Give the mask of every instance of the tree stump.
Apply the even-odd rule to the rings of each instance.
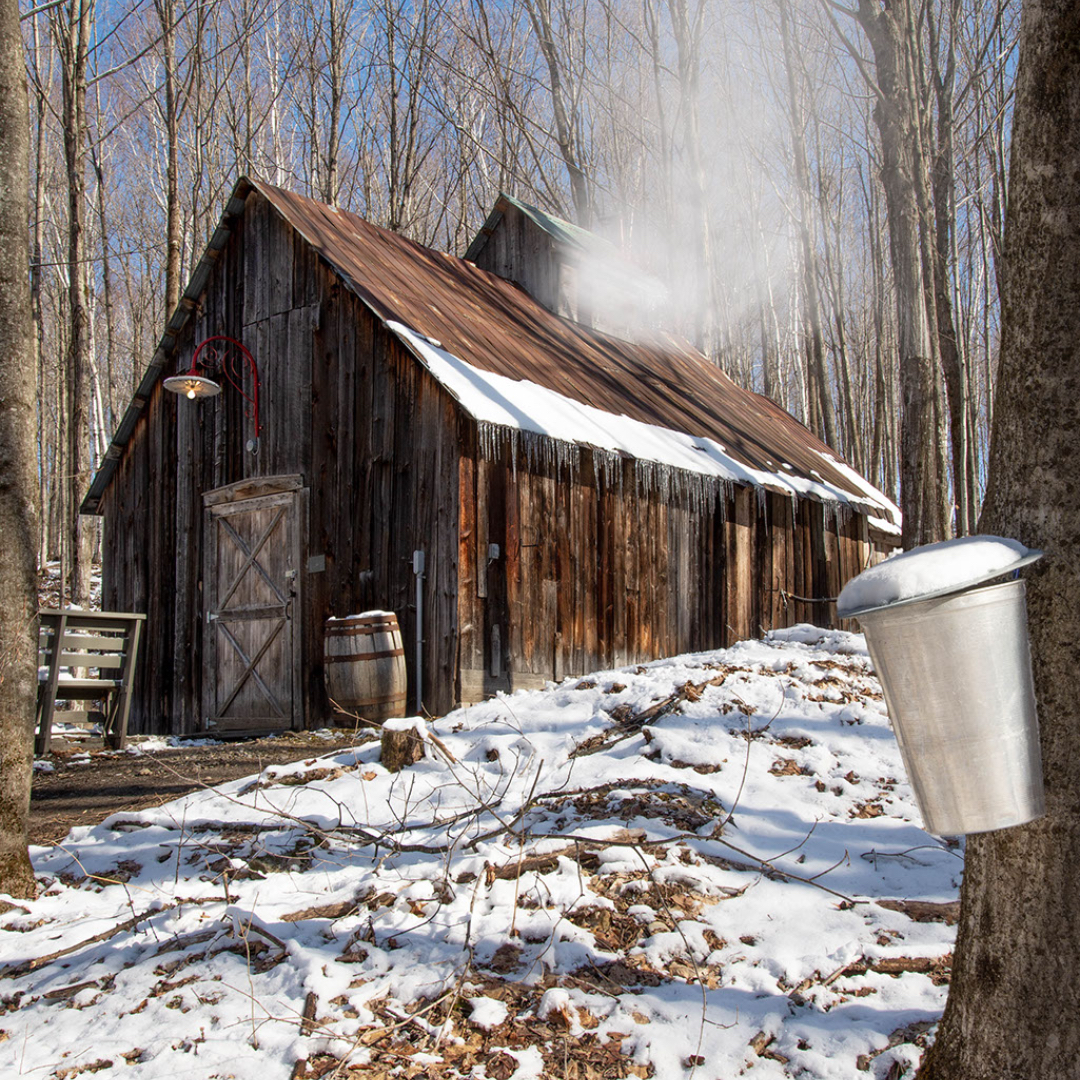
[[[425,738],[422,727],[423,721],[414,718],[407,720],[390,720],[384,723],[381,736],[381,763],[389,772],[396,772],[421,760],[424,756]]]

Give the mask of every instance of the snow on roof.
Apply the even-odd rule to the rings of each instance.
[[[737,461],[718,441],[650,424],[582,403],[536,383],[481,370],[449,352],[438,343],[392,319],[385,325],[411,349],[433,376],[476,421],[542,435],[571,444],[632,456],[636,459],[728,482],[745,484],[846,505],[864,502],[900,517],[898,508],[845,464],[829,454],[822,458],[849,476],[864,500],[822,479],[808,479],[788,472],[758,470]],[[883,518],[876,518],[885,529],[900,529]]]

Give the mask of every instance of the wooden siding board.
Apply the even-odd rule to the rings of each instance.
[[[306,600],[302,614],[302,668],[308,711],[305,723],[313,723],[313,717],[330,717],[334,714],[325,689],[323,658],[325,620],[333,614],[339,580],[350,573],[353,529],[331,529],[334,520],[350,521],[353,510],[349,487],[349,445],[347,429],[354,412],[343,371],[352,372],[353,356],[345,354],[340,334],[340,306],[330,302],[331,281],[317,261],[304,266],[306,289],[298,292],[295,279],[304,260],[302,248],[294,248],[294,295],[302,295],[312,309],[311,341],[310,468],[304,472],[309,488],[305,515],[306,552],[301,558],[300,572],[304,578]],[[324,558],[324,570],[312,571],[310,559]]]
[[[676,582],[671,597],[674,608],[674,650],[680,653],[692,649],[693,635],[693,611],[700,610],[701,584],[699,576],[692,571],[697,568],[690,558],[690,531],[700,534],[700,513],[682,505],[670,513],[669,519],[673,533],[672,540],[675,552]]]
[[[512,673],[517,671],[524,654],[524,625],[526,617],[526,603],[525,590],[528,577],[526,562],[531,553],[524,545],[521,506],[516,477],[510,478],[506,465],[501,465],[500,470],[503,482],[506,536],[506,572],[505,576],[509,625],[506,639],[503,643],[506,670]]]
[[[835,594],[830,592],[830,583],[826,519],[825,508],[819,503],[809,503],[808,508],[812,554],[812,590],[808,595],[813,602],[811,620],[815,625],[828,625],[830,614],[827,598]]]
[[[627,490],[624,483],[612,496],[611,518],[613,559],[611,599],[612,607],[612,664],[616,667],[622,667],[631,661],[631,630],[636,614],[636,602],[631,593],[632,572],[630,566],[629,539],[631,528],[631,519],[636,507],[625,504],[624,499],[619,497]]]
[[[575,666],[578,674],[606,666],[600,642],[599,577],[597,521],[598,493],[595,484],[591,457],[582,464],[580,503],[579,507],[580,553],[578,565],[579,605],[578,611],[580,631],[579,644],[575,650]]]
[[[568,482],[554,485],[554,514],[548,519],[554,527],[551,536],[544,539],[553,548],[551,578],[555,593],[555,624],[553,642],[554,669],[556,681],[576,673],[573,660],[575,591],[576,581],[572,554],[574,539],[573,488]]]
[[[499,545],[499,557],[487,561],[487,593],[484,603],[483,667],[486,683],[492,690],[510,688],[508,672],[513,662],[511,655],[513,634],[518,633],[517,622],[522,612],[514,612],[510,604],[511,587],[516,600],[520,595],[521,559],[519,526],[515,515],[516,501],[508,492],[508,470],[503,463],[486,463],[485,468],[486,482],[485,498],[486,543]]]
[[[755,636],[761,636],[770,626],[770,578],[771,556],[769,533],[770,520],[769,513],[768,492],[762,498],[762,492],[754,491],[754,566],[752,582],[752,591],[754,606],[751,633]]]
[[[458,479],[460,522],[458,534],[458,607],[460,619],[458,645],[458,670],[481,670],[483,666],[484,623],[479,583],[481,573],[484,578],[483,595],[486,595],[486,561],[482,567],[478,555],[478,527],[479,511],[477,493],[477,462],[473,456],[463,452],[459,459]]]
[[[798,588],[800,617],[799,623],[813,623],[816,615],[813,602],[815,590],[813,526],[812,513],[814,507],[807,499],[799,504],[799,534],[801,545],[801,577]]]
[[[614,636],[614,569],[615,563],[614,508],[615,498],[606,482],[599,490],[596,507],[597,561],[598,584],[597,589],[597,627],[598,633],[597,648],[604,667],[616,667]]]

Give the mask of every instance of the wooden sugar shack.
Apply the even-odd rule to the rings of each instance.
[[[739,388],[686,343],[671,336],[629,341],[555,313],[572,288],[580,235],[512,200],[502,200],[472,250],[480,264],[498,252],[500,275],[410,242],[347,213],[256,181],[241,179],[93,482],[82,510],[104,516],[103,607],[148,615],[130,727],[134,732],[235,733],[321,726],[330,717],[323,663],[326,620],[374,608],[393,611],[402,629],[412,709],[419,691],[430,712],[552,679],[727,643],[801,620],[829,624],[839,586],[898,537],[897,510],[794,419],[769,401]],[[190,369],[197,346],[222,334],[243,343],[253,360],[222,374],[230,346],[204,348],[199,365],[224,385],[220,395],[192,402],[164,390],[164,379]],[[514,251],[543,253],[558,284],[555,298],[536,285],[537,266],[513,268]]]

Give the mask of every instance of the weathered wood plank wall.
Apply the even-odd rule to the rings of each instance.
[[[344,290],[327,266],[319,266],[323,288],[314,348],[316,358],[311,411],[312,449],[310,555],[325,558],[326,571],[308,575],[307,642],[308,695],[317,714],[327,716],[328,704],[322,682],[322,646],[324,619],[375,608],[393,611],[398,616],[410,672],[409,709],[415,700],[416,592],[412,566],[414,550],[425,551],[423,703],[429,710],[445,711],[452,707],[456,656],[458,521],[457,486],[457,413],[454,402],[351,293]]]
[[[259,364],[261,431],[257,454],[245,448],[255,431],[247,402],[233,388],[198,404],[180,401],[157,386],[103,501],[105,602],[116,610],[147,611],[148,625],[130,730],[188,732],[200,729],[204,649],[202,497],[205,492],[246,479],[301,474],[309,494],[301,544],[301,609],[294,614],[303,643],[304,713],[308,725],[322,723],[329,709],[321,676],[324,619],[377,606],[396,611],[412,662],[416,623],[412,552],[426,552],[424,701],[429,709],[447,710],[453,703],[457,647],[457,413],[453,402],[266,201],[254,193],[247,200],[244,217],[221,252],[198,310],[179,337],[175,370],[187,369],[196,343],[219,333],[235,337],[247,346]],[[251,379],[242,371],[243,388],[251,395]]]
[[[545,681],[683,652],[722,646],[805,620],[829,626],[839,585],[872,557],[864,518],[853,514],[842,520],[823,505],[741,487],[709,504],[640,490],[629,465],[615,484],[600,480],[587,453],[577,468],[545,469],[510,460],[488,461],[475,454],[475,440],[467,444],[458,469],[461,518],[458,559],[468,570],[459,577],[460,647],[460,697],[474,701],[494,691],[541,686]],[[499,559],[488,560],[488,544],[499,543]]]
[[[504,203],[503,218],[478,255],[476,265],[503,278],[517,283],[548,309],[558,314],[573,318],[578,315],[575,283],[569,278],[570,270],[560,256],[559,247],[551,236],[535,226],[517,207]]]
[[[118,466],[115,482],[109,490],[125,497],[112,499],[103,545],[103,609],[146,612],[148,625],[155,630],[144,635],[133,686],[133,705],[128,732],[139,733],[150,729],[151,718],[169,716],[173,665],[173,609],[174,573],[171,555],[176,542],[174,517],[171,508],[176,499],[175,470],[170,462],[175,455],[175,409],[161,399],[168,396],[158,385],[141,419],[130,449]]]

